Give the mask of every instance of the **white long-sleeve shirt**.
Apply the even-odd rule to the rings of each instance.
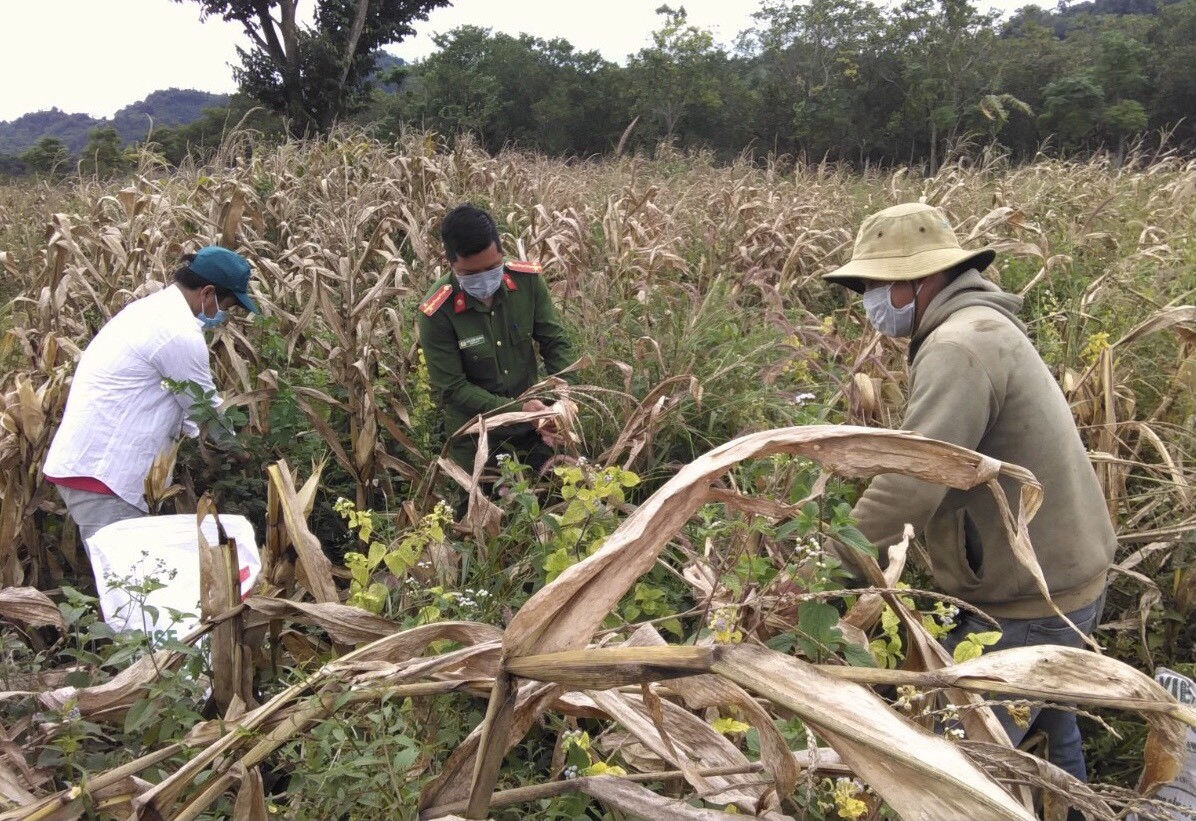
[[[70,390],[61,424],[52,442],[42,472],[54,478],[85,477],[97,479],[126,501],[145,511],[144,481],[156,457],[182,435],[197,436],[198,428],[187,416],[194,400],[190,393],[171,393],[162,380],[193,381],[206,391],[215,391],[210,369],[209,353],[201,325],[176,285],[131,303],[104,325],[82,354]],[[212,404],[217,407],[221,400],[213,393]]]

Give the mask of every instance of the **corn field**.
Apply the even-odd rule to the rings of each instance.
[[[1093,819],[1169,817],[1151,791],[1177,775],[1196,716],[1152,679],[1157,664],[1196,673],[1196,160],[1172,154],[1011,165],[998,156],[956,157],[929,179],[907,168],[867,172],[775,161],[715,165],[708,156],[672,152],[568,162],[413,133],[393,145],[345,132],[325,141],[268,146],[238,134],[209,166],[168,169],[147,152],[129,180],[0,185],[0,332],[0,819],[290,817],[728,819],[749,814],[766,818],[1061,819],[1071,804]],[[1022,561],[1034,563],[1025,525],[1048,499],[1029,471],[899,430],[906,378],[904,350],[870,331],[858,306],[817,278],[847,260],[856,228],[867,213],[915,199],[943,207],[966,246],[994,246],[999,284],[1027,299],[1022,319],[1071,403],[1121,542],[1096,653],[1042,646],[955,660],[935,640],[936,599],[915,540],[888,547],[888,566],[870,563],[868,589],[847,591],[836,583],[794,594],[789,572],[868,477],[895,471],[963,490],[984,485],[996,494]],[[78,603],[92,576],[85,551],[41,469],[81,351],[100,326],[130,301],[166,285],[183,252],[219,243],[251,259],[261,318],[224,327],[212,340],[213,376],[257,461],[243,466],[192,442],[146,478],[152,506],[204,517],[243,512],[257,523],[263,570],[254,593],[242,601],[226,543],[201,547],[202,627],[166,646],[131,645],[103,632]],[[577,385],[551,379],[536,386],[572,433],[556,474],[589,489],[585,522],[514,475],[507,496],[490,500],[445,456],[414,329],[416,308],[445,267],[437,232],[444,213],[468,200],[494,213],[508,258],[538,260],[583,356]],[[994,697],[1072,705],[1084,716],[1095,780],[1083,785],[1032,751],[1011,749],[995,717]],[[344,552],[358,543],[332,511],[337,498],[373,523],[359,541],[403,560],[373,570],[383,607],[355,607]],[[841,605],[814,648],[793,622],[829,602]],[[464,519],[440,529],[437,501],[467,496]],[[514,412],[479,423],[490,427],[531,418]]]

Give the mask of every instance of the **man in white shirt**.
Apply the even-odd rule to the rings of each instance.
[[[248,292],[250,265],[242,256],[220,246],[208,246],[184,257],[184,264],[175,272],[173,285],[129,304],[104,325],[84,351],[74,376],[63,417],[50,447],[43,470],[48,481],[56,485],[84,541],[106,524],[148,514],[143,483],[156,457],[182,435],[197,437],[200,429],[190,417],[195,400],[194,390],[171,390],[170,383],[194,383],[215,407],[220,404],[212,379],[204,330],[219,327],[234,307],[259,312]]]

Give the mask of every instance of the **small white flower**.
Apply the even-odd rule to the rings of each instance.
[[[807,402],[816,398],[814,393],[803,392],[795,395],[794,400],[795,404],[799,405],[803,405]]]

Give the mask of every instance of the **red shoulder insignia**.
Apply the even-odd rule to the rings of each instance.
[[[503,281],[508,291],[512,291],[517,290],[515,281],[509,274],[504,272],[503,277]]]
[[[420,306],[420,310],[427,316],[431,316],[444,304],[454,287],[450,284],[445,284],[426,299]]]
[[[513,272],[538,275],[542,273],[542,266],[538,263],[526,261],[512,261],[506,263],[506,269]]]
[[[458,314],[463,312],[468,308],[464,291],[458,292],[454,300],[454,312]]]

